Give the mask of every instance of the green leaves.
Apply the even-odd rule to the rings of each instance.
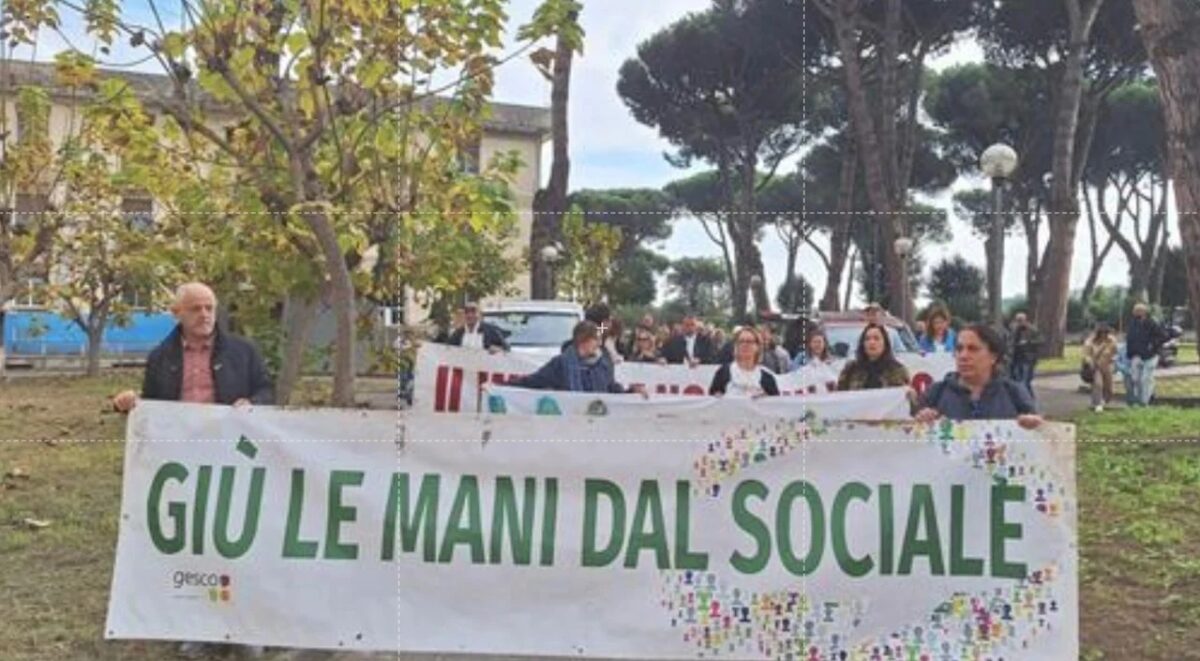
[[[566,257],[565,263],[558,267],[560,295],[589,303],[600,302],[612,278],[612,264],[621,244],[621,231],[615,227],[603,224],[586,222],[582,212],[577,208],[573,208],[563,216],[562,232]]]
[[[545,0],[535,11],[531,21],[519,29],[517,34],[519,39],[533,41],[552,36],[562,38],[571,49],[577,52],[582,52],[584,32],[578,20],[579,14],[582,10],[582,3],[577,0]]]
[[[85,7],[85,18],[87,31],[101,40],[105,44],[110,46],[113,42],[117,33],[119,18],[119,7],[116,0],[86,0]],[[107,53],[107,48],[102,48],[102,52]]]
[[[55,65],[56,81],[59,85],[70,88],[80,88],[95,85],[95,60],[89,56],[76,51],[64,51],[55,55]]]
[[[187,40],[183,34],[176,32],[168,32],[163,38],[161,42],[161,48],[162,52],[172,59],[177,60],[181,59],[184,54],[187,44]]]

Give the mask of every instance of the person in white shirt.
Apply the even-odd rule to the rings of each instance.
[[[710,338],[700,332],[699,322],[694,314],[688,314],[684,319],[681,326],[681,335],[671,339],[663,348],[663,356],[671,364],[686,364],[692,367],[699,365],[713,362],[716,350],[712,345]]]
[[[462,327],[453,332],[449,339],[449,344],[466,348],[486,350],[492,354],[508,351],[509,347],[502,331],[497,327],[481,320],[478,304],[474,302],[467,302],[462,309],[464,322]]]
[[[764,396],[779,396],[779,390],[774,376],[760,365],[760,358],[763,347],[763,340],[757,331],[750,327],[742,327],[733,332],[734,360],[720,367],[715,374],[709,390],[710,395],[753,398]]]

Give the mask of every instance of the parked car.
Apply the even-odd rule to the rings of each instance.
[[[792,314],[760,313],[760,317],[767,321],[783,321],[789,325],[784,334],[784,347],[793,355],[802,348],[805,327],[809,325],[820,325],[826,333],[831,353],[841,358],[851,357],[857,349],[859,339],[866,325],[866,314],[860,311],[847,312],[818,312],[810,318]],[[914,334],[902,320],[889,314],[885,314],[881,321],[888,331],[889,337],[894,353],[901,354],[909,353],[920,354],[921,350]]]
[[[496,325],[504,334],[512,351],[548,359],[560,353],[563,343],[571,340],[574,326],[585,318],[583,307],[578,303],[558,301],[525,300],[485,302],[482,312],[484,321]]]
[[[867,324],[864,312],[827,312],[817,314],[813,320],[822,326],[826,334],[831,352],[840,357],[850,357],[856,351],[860,337]],[[914,334],[902,320],[888,314],[881,321],[888,331],[889,339],[894,353],[920,353],[919,345]]]

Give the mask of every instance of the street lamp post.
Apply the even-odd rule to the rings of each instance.
[[[911,322],[908,307],[909,291],[908,268],[908,260],[913,248],[913,242],[911,238],[904,236],[896,238],[893,248],[900,261],[900,272],[899,276],[901,280],[899,308],[899,316],[906,324]]]
[[[989,235],[986,244],[988,259],[988,285],[989,311],[992,324],[998,328],[1003,327],[1002,291],[1004,226],[1003,217],[1003,190],[1006,183],[1018,166],[1018,156],[1014,149],[1002,143],[996,143],[987,148],[980,157],[980,166],[983,173],[991,179],[993,192],[993,204]]]
[[[551,298],[557,298],[557,278],[556,265],[563,259],[562,248],[557,244],[550,244],[545,246],[540,250],[539,257],[547,269],[551,295]]]

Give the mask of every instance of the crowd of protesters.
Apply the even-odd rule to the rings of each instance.
[[[629,392],[615,380],[615,365],[625,361],[666,365],[718,365],[709,389],[711,395],[760,397],[779,394],[775,376],[802,369],[837,369],[836,390],[847,391],[910,386],[910,373],[896,355],[881,306],[872,303],[863,310],[864,329],[849,356],[836,356],[821,325],[793,324],[782,340],[770,323],[739,325],[728,334],[689,312],[676,324],[661,323],[647,312],[632,329],[624,329],[604,303],[590,307],[560,355],[515,385],[533,388],[612,393]],[[1037,418],[1032,385],[1041,342],[1040,335],[1024,313],[1015,314],[1005,329],[976,323],[954,330],[951,311],[935,304],[916,325],[916,344],[924,354],[953,354],[956,369],[920,396],[910,389],[909,395],[919,418],[942,415],[958,418],[1016,418],[1032,425]],[[1123,363],[1128,404],[1148,405],[1159,348],[1166,337],[1162,327],[1149,317],[1145,304],[1134,306],[1123,352],[1118,349],[1116,336],[1106,324],[1098,324],[1084,343],[1082,375],[1092,386],[1092,406],[1099,412],[1112,397],[1114,373]],[[457,328],[442,334],[441,341],[495,352],[508,350],[501,330],[481,320],[477,304],[469,303],[462,308]]]

